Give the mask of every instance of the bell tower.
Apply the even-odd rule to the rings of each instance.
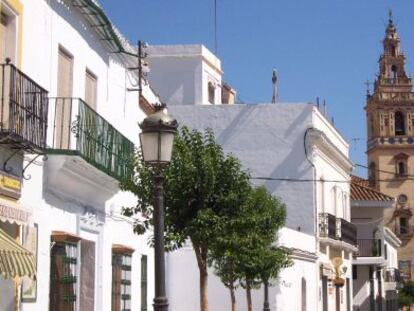
[[[405,71],[405,65],[406,59],[401,49],[400,39],[390,11],[383,44],[383,52],[379,59],[379,68],[372,95],[368,92],[366,101],[367,131],[368,140],[367,147],[368,164],[369,170],[368,178],[371,186],[388,195],[395,197],[397,201],[395,210],[386,211],[385,220],[390,229],[404,242],[399,251],[399,260],[410,262],[410,272],[407,278],[414,278],[414,225],[414,220],[412,216],[414,205],[414,95],[412,88],[412,81]]]

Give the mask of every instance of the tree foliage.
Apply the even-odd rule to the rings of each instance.
[[[200,304],[203,311],[208,310],[207,297],[207,260],[212,247],[228,224],[227,221],[237,214],[236,209],[245,201],[250,186],[248,174],[242,170],[240,162],[233,155],[225,155],[220,145],[216,144],[214,135],[211,130],[207,130],[203,133],[183,127],[175,139],[173,153],[171,162],[165,171],[165,181],[164,185],[165,199],[165,231],[166,245],[169,250],[181,247],[187,240],[191,240],[195,253],[200,273]],[[148,217],[143,220],[137,220],[134,231],[138,234],[142,234],[148,230],[152,224],[152,216],[153,184],[151,168],[145,165],[141,156],[138,152],[134,161],[136,176],[132,181],[124,181],[121,185],[122,189],[133,192],[137,198],[137,206],[124,209],[124,215],[142,214]]]
[[[250,291],[269,279],[276,278],[280,270],[290,265],[287,248],[273,246],[277,235],[277,231],[285,224],[286,212],[285,205],[272,195],[263,187],[254,188],[250,187],[244,203],[234,210],[235,215],[230,219],[226,220],[227,225],[212,248],[210,259],[217,275],[221,278],[222,282],[229,289],[232,303],[232,310],[235,310],[235,289],[240,285],[246,289],[249,311],[252,307]]]

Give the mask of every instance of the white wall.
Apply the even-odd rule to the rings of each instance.
[[[301,310],[302,278],[306,279],[306,294],[307,310],[315,310],[318,296],[317,287],[316,276],[318,272],[317,266],[314,262],[301,259],[293,259],[294,265],[282,271],[280,275],[276,280],[272,280],[269,290],[269,299],[271,310],[283,311],[288,309],[291,310]],[[189,246],[167,255],[167,287],[171,311],[186,310],[199,310],[199,286],[198,288],[199,277],[197,264],[193,249]],[[231,310],[231,303],[228,289],[223,285],[212,269],[209,269],[208,286],[208,292],[209,306],[210,310],[221,311]],[[285,228],[280,233],[279,244],[305,250],[313,251],[314,240],[311,236]],[[263,288],[252,290],[252,296],[253,310],[263,310]],[[245,291],[241,288],[236,289],[236,300],[238,310],[246,310],[247,308]]]
[[[311,125],[311,116],[312,110],[311,106],[304,104],[296,105],[252,105],[188,106],[169,106],[169,111],[178,121],[180,125],[199,129],[212,128],[216,136],[217,142],[222,145],[224,152],[230,152],[236,155],[241,161],[245,169],[249,169],[253,183],[265,185],[271,193],[281,198],[287,204],[287,227],[304,232],[310,234],[314,234],[313,187],[312,183],[271,180],[259,180],[254,178],[279,178],[312,179],[312,168],[305,158],[304,145],[303,141],[305,129]],[[302,193],[299,201],[297,193]]]
[[[161,45],[159,46],[149,46],[147,50],[148,54],[148,61],[150,69],[149,80],[160,96],[169,106],[174,105],[195,105],[210,104],[208,101],[208,83],[211,82],[215,87],[215,99],[214,104],[221,104],[221,93],[222,73],[220,60],[202,45]]]
[[[70,5],[71,1],[51,0],[20,0],[24,6],[22,71],[43,87],[49,91],[49,96],[56,96],[57,84],[57,60],[59,44],[73,55],[74,64],[73,71],[73,97],[84,98],[85,88],[85,72],[87,68],[96,75],[98,80],[97,101],[97,111],[119,131],[138,145],[138,124],[144,117],[144,112],[138,107],[138,92],[127,92],[126,88],[135,86],[136,79],[125,69],[126,65],[117,55],[109,53],[99,38],[77,10]],[[94,205],[81,200],[71,184],[67,184],[65,194],[52,190],[46,179],[52,168],[38,159],[28,169],[27,174],[33,177],[29,180],[23,182],[21,204],[31,209],[33,214],[33,222],[38,224],[39,231],[38,258],[38,272],[37,301],[33,303],[23,303],[22,311],[49,310],[50,238],[52,231],[64,231],[86,238],[91,238],[97,241],[97,257],[95,293],[97,298],[94,305],[96,310],[110,310],[112,278],[111,248],[113,244],[121,244],[134,248],[132,267],[132,310],[140,310],[141,255],[148,255],[148,307],[151,308],[153,293],[153,252],[148,246],[148,235],[140,236],[133,234],[131,221],[119,215],[122,207],[135,205],[136,201],[133,196],[115,189],[112,197],[107,201]],[[91,187],[82,190],[90,193],[91,198],[100,197],[101,193],[96,193],[96,188]],[[143,91],[152,101],[155,97],[147,85]],[[26,156],[26,164],[32,156]]]

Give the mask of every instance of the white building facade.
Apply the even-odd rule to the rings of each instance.
[[[385,209],[390,209],[395,207],[395,199],[377,191],[369,186],[368,181],[357,177],[353,177],[351,195],[351,206],[352,222],[357,226],[357,237],[358,251],[355,256],[353,264],[354,300],[354,310],[357,311],[385,310],[390,311],[398,310],[398,285],[400,281],[400,277],[398,269],[398,263],[397,250],[401,243],[397,236],[389,229],[384,225],[384,217]]]
[[[319,111],[316,107],[310,104],[261,104],[257,105],[208,106],[204,105],[182,106],[170,106],[169,111],[182,125],[202,130],[208,128],[213,129],[218,143],[223,147],[224,151],[233,153],[241,160],[243,167],[249,170],[254,184],[265,185],[272,194],[280,198],[287,206],[287,223],[276,238],[278,243],[291,249],[294,265],[282,271],[280,277],[272,282],[270,290],[270,300],[271,310],[348,310],[352,305],[352,255],[356,250],[356,229],[350,222],[349,188],[351,164],[348,158],[348,144]],[[187,294],[198,287],[198,271],[195,257],[190,246],[167,255],[167,286],[170,299],[171,310],[197,310],[199,306],[199,296]],[[229,294],[218,278],[210,270],[209,279],[209,305],[212,310],[228,310],[230,306]],[[263,306],[263,289],[253,291],[253,310],[261,310]],[[245,293],[240,288],[237,292],[237,304],[240,309],[246,309]]]
[[[1,61],[2,117],[0,158],[2,171],[0,228],[34,254],[37,273],[36,281],[26,278],[12,280],[0,278],[0,311],[15,310],[18,301],[21,310],[146,310],[151,307],[153,292],[153,252],[147,244],[148,237],[133,234],[133,219],[121,215],[122,208],[133,206],[136,201],[133,195],[120,190],[119,181],[132,176],[126,165],[138,144],[139,123],[151,109],[150,103],[155,103],[156,97],[148,85],[143,88],[143,101],[138,102],[138,92],[128,92],[128,88],[137,89],[137,74],[126,69],[136,65],[137,59],[127,54],[135,52],[113,26],[95,0],[2,0],[0,4],[1,16]],[[5,64],[5,58],[9,58],[11,63]]]

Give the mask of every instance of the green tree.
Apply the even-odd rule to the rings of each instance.
[[[290,265],[287,248],[273,246],[278,230],[285,224],[286,212],[285,205],[267,191],[265,187],[249,188],[243,203],[233,210],[233,215],[229,214],[230,219],[226,220],[226,226],[211,249],[210,258],[216,273],[220,278],[222,282],[230,291],[232,310],[236,309],[235,288],[240,285],[246,289],[246,294],[248,310],[252,310],[251,289],[256,288],[263,282],[276,277],[281,269]]]
[[[236,207],[242,203],[249,187],[249,175],[241,169],[241,163],[233,156],[224,154],[221,146],[216,143],[212,130],[207,130],[203,133],[183,127],[175,139],[172,160],[165,172],[165,236],[167,249],[175,249],[181,247],[187,240],[191,241],[197,261],[200,277],[200,306],[202,311],[208,311],[207,287],[208,273],[208,258],[210,250],[226,226],[227,216]],[[137,205],[132,208],[126,208],[124,211],[127,216],[139,213],[149,217],[143,221],[137,221],[134,227],[136,233],[143,234],[152,224],[152,210],[153,184],[151,168],[145,165],[141,156],[138,152],[134,163],[136,175],[132,181],[126,181],[121,184],[122,189],[133,192],[137,197]]]
[[[403,283],[403,287],[399,292],[399,306],[400,308],[405,307],[403,306],[410,307],[413,303],[414,305],[414,282],[412,281],[407,281]]]

